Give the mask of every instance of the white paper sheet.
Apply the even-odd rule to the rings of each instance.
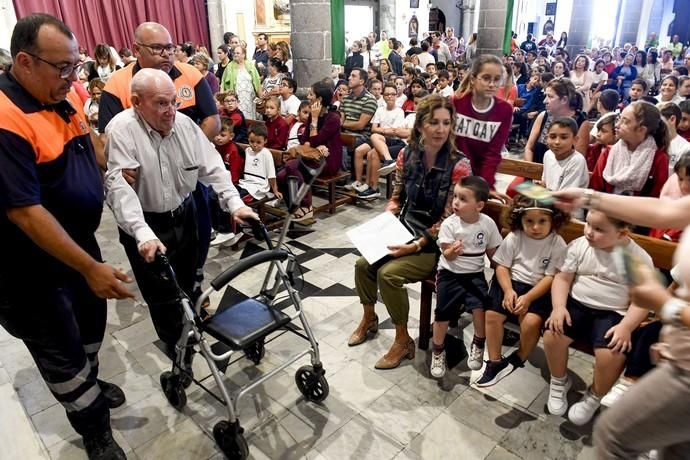
[[[405,244],[411,241],[414,237],[392,213],[385,212],[372,219],[348,231],[347,236],[367,261],[371,264],[390,254],[388,246]]]

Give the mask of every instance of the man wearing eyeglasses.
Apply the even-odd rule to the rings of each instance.
[[[98,380],[98,352],[103,340],[106,322],[106,298],[122,299],[134,296],[121,283],[131,281],[124,273],[103,262],[95,236],[103,208],[103,186],[82,105],[72,87],[80,68],[77,42],[71,31],[59,20],[42,13],[21,18],[15,26],[11,40],[12,67],[0,77],[0,251],[0,324],[12,335],[24,341],[49,389],[64,408],[70,424],[82,437],[89,459],[125,459],[124,453],[113,439],[109,419],[109,409],[124,404],[124,393],[114,385]]]
[[[152,68],[161,70],[170,76],[176,88],[178,111],[186,115],[199,125],[208,139],[212,141],[220,130],[220,120],[214,98],[208,83],[194,66],[184,63],[174,61],[175,46],[168,30],[159,23],[147,22],[140,25],[135,29],[133,50],[138,62],[113,73],[104,88],[99,107],[99,132],[106,133],[106,127],[114,116],[132,106],[130,87],[132,79],[141,69]],[[197,269],[195,293],[199,295],[203,276],[203,269],[209,249],[212,227],[208,199],[208,191],[202,184],[198,184],[193,196],[197,210],[199,242],[199,256],[197,260]],[[130,184],[136,181],[136,171],[128,170],[122,172]],[[101,165],[105,170],[105,156],[101,155]],[[101,141],[105,145],[107,135],[101,134]]]
[[[191,118],[199,125],[210,141],[219,133],[220,123],[214,98],[209,85],[198,70],[193,65],[175,62],[174,57],[175,46],[167,29],[160,24],[149,22],[138,25],[134,35],[133,51],[138,63],[119,70],[112,75],[104,89],[99,108],[99,132],[105,132],[105,127],[116,114],[132,106],[130,98],[129,86],[133,76],[142,68],[156,68],[169,74],[175,84],[179,105],[178,110]]]
[[[243,223],[245,219],[258,219],[255,213],[245,205],[233,185],[219,155],[198,126],[188,117],[178,112],[176,89],[168,74],[160,70],[147,68],[139,71],[132,79],[131,88],[132,107],[115,116],[106,127],[108,167],[105,179],[106,199],[114,214],[119,228],[120,240],[128,257],[141,292],[148,305],[157,334],[166,345],[171,358],[175,357],[174,350],[182,329],[182,312],[178,304],[175,287],[161,277],[152,264],[157,251],[167,254],[182,289],[191,297],[194,284],[199,241],[197,234],[197,220],[195,207],[191,195],[198,181],[213,188],[218,196],[221,207],[232,214],[236,221]],[[138,178],[130,187],[122,173],[123,169],[138,169]],[[190,382],[192,353],[186,353],[185,369],[190,373],[183,376],[182,384],[188,386]]]

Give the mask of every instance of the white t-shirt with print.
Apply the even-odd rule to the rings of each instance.
[[[285,101],[281,96],[280,101],[280,116],[286,116],[290,114],[297,116],[299,111],[299,107],[301,103],[300,99],[296,95],[292,95]]]
[[[388,110],[385,106],[377,109],[371,120],[371,124],[379,124],[379,127],[384,128],[395,128],[404,126],[405,115],[402,109],[396,106],[393,110]]]
[[[485,261],[484,255],[487,249],[497,248],[501,244],[502,238],[494,220],[484,214],[480,214],[479,220],[474,223],[466,223],[458,216],[454,214],[444,220],[440,227],[437,242],[440,248],[443,243],[451,244],[460,239],[463,243],[463,254],[451,261],[447,260],[442,254],[439,260],[438,267],[456,273],[473,273],[480,272],[484,269]]]
[[[454,92],[453,87],[449,85],[444,88],[437,91],[437,94],[441,95],[443,97],[449,97],[453,96]]]
[[[668,150],[669,160],[669,176],[674,173],[674,167],[677,162],[683,154],[690,151],[690,142],[689,142],[681,136],[677,135],[671,140]]]
[[[561,236],[554,232],[550,233],[545,239],[537,240],[529,237],[522,231],[513,231],[505,238],[493,257],[493,261],[511,270],[511,279],[534,286],[546,276],[554,276],[564,263],[567,245]]]
[[[238,185],[247,190],[252,197],[256,199],[262,199],[270,193],[270,185],[268,179],[276,177],[275,167],[272,155],[268,149],[264,148],[257,153],[252,150],[251,147],[247,147],[245,151],[246,156],[245,161],[244,174]]]
[[[557,160],[554,153],[550,150],[544,154],[542,180],[546,188],[552,191],[558,191],[570,187],[587,188],[589,184],[589,173],[585,157],[581,154],[575,151],[569,156],[562,160]],[[584,211],[580,209],[573,212],[573,218],[584,220]]]
[[[623,274],[618,273],[613,257],[613,253],[591,247],[586,238],[582,236],[570,242],[567,248],[565,260],[561,268],[562,272],[575,273],[575,278],[571,287],[570,293],[573,298],[586,306],[594,309],[614,311],[624,316],[629,306],[629,289]],[[626,248],[641,259],[645,263],[653,267],[652,257],[630,238]]]
[[[581,154],[575,151],[569,156],[562,160],[557,160],[554,154],[550,149],[544,154],[542,179],[546,188],[552,191],[556,191],[571,187],[586,188],[589,183],[589,174],[585,157]]]

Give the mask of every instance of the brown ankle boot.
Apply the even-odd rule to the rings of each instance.
[[[409,341],[405,343],[394,342],[391,348],[375,365],[376,369],[392,369],[399,366],[403,359],[414,359],[415,355],[415,343],[413,339],[409,339]]]
[[[376,314],[373,320],[367,324],[360,322],[360,324],[350,337],[348,341],[348,346],[355,346],[367,341],[368,333],[375,334],[377,333],[379,320]]]

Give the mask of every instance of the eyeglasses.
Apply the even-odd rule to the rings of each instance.
[[[160,101],[155,104],[159,112],[164,112],[168,110],[170,108],[174,108],[172,109],[176,110],[180,107],[181,103],[176,101]]]
[[[44,59],[39,56],[25,50],[21,51],[55,68],[59,71],[59,75],[61,79],[66,79],[70,77],[74,72],[79,73],[83,67],[83,64],[79,63],[75,64],[71,64],[59,65],[51,62]]]
[[[151,54],[162,56],[165,51],[169,54],[173,53],[176,47],[174,44],[168,44],[164,45],[158,44],[148,45],[136,42],[138,43],[135,43],[139,46],[146,48],[150,50]]]
[[[477,77],[477,78],[487,85],[492,83],[492,82],[497,85],[500,85],[502,78],[501,76],[496,77],[492,77],[489,75],[483,75]]]

